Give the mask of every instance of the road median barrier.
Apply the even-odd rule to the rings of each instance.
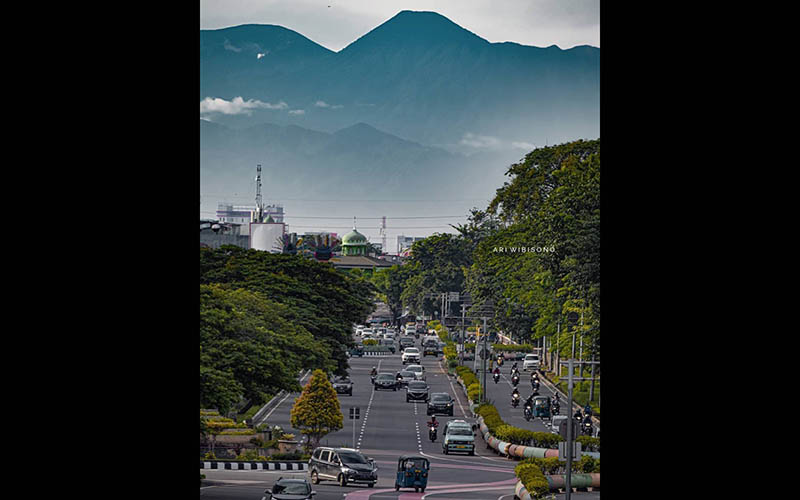
[[[308,470],[308,461],[206,461],[200,460],[200,469],[219,470],[275,470],[298,471],[303,471]]]

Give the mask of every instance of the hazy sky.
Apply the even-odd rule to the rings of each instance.
[[[526,45],[542,47],[556,45],[563,49],[581,45],[600,47],[600,0],[333,0],[200,0],[200,29],[215,29],[244,24],[275,24],[291,29],[329,49],[338,51],[403,10],[435,11],[462,27],[491,42],[511,41]]]

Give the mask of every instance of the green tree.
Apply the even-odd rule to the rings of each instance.
[[[283,316],[289,322],[310,332],[318,345],[328,350],[330,360],[336,364],[336,373],[345,374],[347,369],[347,347],[353,344],[352,335],[352,324],[365,322],[367,317],[374,309],[374,287],[368,280],[337,271],[331,264],[319,262],[297,255],[271,254],[267,252],[230,246],[224,246],[218,249],[200,248],[200,284],[217,284],[231,289],[238,288],[261,294],[264,298],[287,307]]]
[[[291,411],[291,425],[307,436],[312,447],[318,446],[321,438],[329,433],[343,428],[343,417],[337,395],[325,372],[318,369],[313,372],[309,381],[296,401]]]
[[[410,266],[393,265],[392,267],[380,270],[375,272],[372,277],[372,282],[378,291],[382,300],[389,308],[392,314],[392,323],[397,326],[398,320],[403,311],[402,293],[406,279],[410,276]]]
[[[409,277],[405,280],[401,296],[403,303],[416,313],[432,314],[440,310],[438,300],[424,298],[425,294],[434,293],[462,291],[464,283],[464,271],[472,263],[472,259],[469,242],[457,235],[447,234],[436,234],[414,243],[411,250],[411,256],[407,264]],[[452,304],[453,310],[449,313],[453,313],[459,309],[456,304]]]
[[[217,285],[200,285],[200,407],[215,407],[225,414],[243,397],[255,404],[263,403],[271,395],[281,390],[300,390],[295,375],[303,368],[323,367],[331,370],[337,366],[330,358],[328,349],[317,343],[311,333],[291,321],[291,315],[288,307],[268,300],[261,294],[242,289],[232,289]]]

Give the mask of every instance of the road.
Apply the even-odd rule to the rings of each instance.
[[[360,484],[342,487],[333,482],[323,482],[312,487],[317,493],[315,500],[346,499],[350,500],[409,499],[425,498],[470,500],[475,499],[507,500],[512,499],[516,480],[513,469],[516,464],[514,460],[500,457],[488,450],[480,437],[476,437],[476,456],[443,454],[441,448],[441,434],[434,444],[428,440],[426,423],[429,419],[424,403],[405,402],[405,390],[391,391],[374,391],[368,374],[374,365],[381,372],[397,373],[402,367],[399,353],[391,356],[354,358],[350,360],[350,377],[354,384],[353,396],[339,395],[344,421],[344,428],[323,438],[321,445],[339,447],[354,447],[377,462],[379,480],[373,489]],[[306,472],[202,470],[212,485],[201,489],[201,497],[207,499],[261,499],[265,490],[280,477],[308,477]],[[422,357],[430,392],[447,392],[456,399],[453,417],[437,416],[441,429],[449,418],[462,419],[474,424],[463,390],[446,374],[440,358]],[[411,453],[426,456],[431,462],[430,478],[425,493],[414,493],[412,489],[393,490],[398,456]],[[266,420],[270,425],[281,425],[285,431],[301,436],[300,432],[291,427],[289,416],[294,400],[299,394],[290,395],[271,411]],[[359,406],[362,419],[355,421],[355,442],[353,436],[353,420],[348,419],[349,407]],[[540,422],[525,423],[520,410],[518,419],[506,411],[512,425],[527,424],[526,429]],[[599,492],[572,494],[577,498],[599,498]],[[506,387],[502,395],[506,399],[511,387]],[[499,396],[501,392],[499,387],[491,387]]]

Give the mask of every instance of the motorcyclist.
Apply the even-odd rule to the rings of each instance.
[[[370,371],[370,376],[375,377],[373,376],[377,376],[377,372],[378,374],[376,367],[373,366],[371,372]]]
[[[511,372],[512,374],[516,371],[518,371],[518,363],[516,362],[514,362],[511,368]]]
[[[532,371],[530,376],[532,383],[534,380],[538,382],[539,380],[538,374],[536,371]]]
[[[512,405],[514,401],[519,399],[520,397],[519,391],[517,387],[514,387],[514,388],[511,395],[512,399]]]
[[[584,408],[584,413],[587,417],[591,417],[593,413],[593,411],[589,403],[588,405],[588,402]]]
[[[495,367],[494,371],[493,372],[493,378],[496,384],[499,379],[500,375],[500,371],[498,367]]]
[[[526,398],[524,405],[527,406],[533,407],[533,401],[534,397],[538,396],[538,393],[534,392],[532,394]]]
[[[431,416],[431,420],[427,422],[427,423],[429,430],[429,436],[432,441],[435,439],[435,434],[436,430],[438,427],[439,423],[436,419],[435,415]]]
[[[396,377],[396,381],[398,382],[402,381],[403,378],[400,372],[397,372]]]
[[[578,422],[582,422],[583,420],[583,415],[582,415],[580,410],[577,410],[574,415],[574,419],[578,421]]]
[[[585,435],[589,435],[593,432],[593,428],[592,424],[591,417],[590,415],[585,415],[585,416],[582,423],[582,433]]]

